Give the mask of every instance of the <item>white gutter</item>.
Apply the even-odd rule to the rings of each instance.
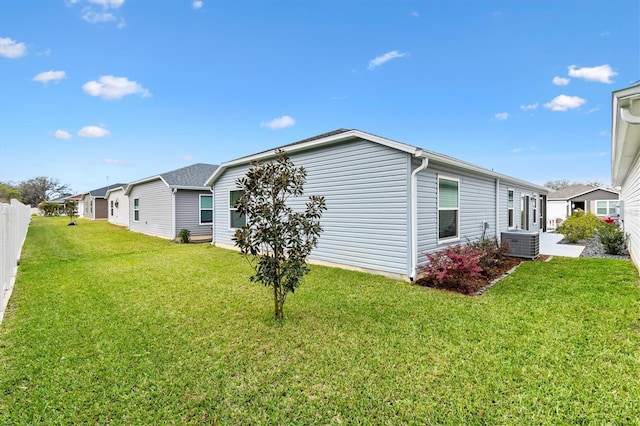
[[[626,123],[631,124],[640,124],[640,116],[634,115],[629,108],[624,107],[620,109],[620,116]]]
[[[215,235],[215,193],[214,186],[211,186],[209,189],[212,195],[212,238],[211,245],[215,245],[215,240],[216,242]]]
[[[429,161],[425,152],[421,150],[417,150],[414,155],[417,158],[422,158],[422,163],[411,174],[410,184],[411,186],[411,226],[410,224],[411,232],[411,272],[409,277],[411,281],[415,280],[417,274],[418,260],[418,202],[417,177],[418,173],[426,169],[428,165]]]

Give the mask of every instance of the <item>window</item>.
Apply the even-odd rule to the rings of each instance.
[[[508,228],[513,228],[514,226],[514,191],[510,189],[508,191]]]
[[[534,194],[531,199],[532,217],[532,223],[535,224],[537,219],[537,196],[538,195]]]
[[[240,228],[246,224],[246,217],[238,212],[235,206],[236,203],[243,193],[243,191],[239,190],[231,190],[229,193],[229,216],[230,220],[229,225],[231,229],[235,229]]]
[[[110,215],[113,216],[114,214],[114,202],[112,199],[110,202]]]
[[[459,181],[450,179],[440,178],[438,180],[438,236],[440,240],[458,238],[458,224],[459,202]]]
[[[213,203],[211,195],[200,195],[200,224],[208,224],[213,222]]]
[[[596,216],[606,216],[617,215],[616,211],[619,206],[619,200],[607,200],[603,201],[596,201]]]
[[[134,215],[134,222],[138,222],[139,220],[139,199],[137,198],[136,197],[133,201],[133,205],[134,205],[133,209]]]

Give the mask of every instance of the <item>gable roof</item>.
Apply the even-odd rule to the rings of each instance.
[[[204,190],[210,189],[205,184],[206,179],[213,174],[218,167],[217,165],[202,163],[195,164],[149,177],[130,183],[126,189],[125,194],[129,194],[134,186],[156,180],[162,180],[170,189],[181,189]]]
[[[111,192],[117,191],[118,190],[122,190],[126,192],[127,186],[128,186],[127,184],[123,184],[123,185],[115,187],[113,187],[107,190],[105,194],[105,198],[108,198]]]
[[[601,187],[594,187],[589,185],[581,184],[575,184],[549,193],[547,197],[548,201],[564,201],[588,194],[588,193],[600,190],[609,192],[613,194],[618,195],[619,193],[613,189]]]
[[[612,121],[611,162],[611,167],[612,185],[621,186],[625,180],[637,156],[637,153],[640,148],[640,106],[640,83],[634,86],[612,92]]]
[[[275,156],[275,150],[284,149],[288,154],[307,150],[322,146],[326,146],[353,139],[363,139],[404,152],[417,157],[425,157],[436,162],[455,167],[459,167],[485,175],[535,188],[541,193],[546,194],[549,189],[513,177],[497,173],[487,169],[448,156],[407,144],[354,129],[339,129],[332,131],[266,151],[243,157],[221,164],[206,181],[206,186],[212,186],[227,168],[239,165],[248,164],[254,161],[261,161]]]
[[[90,195],[95,198],[105,198],[106,192],[110,189],[122,186],[127,184],[121,183],[117,183],[115,184],[109,185],[104,187],[92,190],[84,194],[85,195],[89,194]]]

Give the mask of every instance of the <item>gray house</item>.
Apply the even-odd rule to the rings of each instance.
[[[424,255],[454,244],[480,238],[484,233],[487,237],[500,236],[501,231],[521,229],[539,231],[544,223],[544,198],[547,192],[546,188],[492,171],[440,154],[357,130],[341,129],[281,147],[297,166],[304,166],[307,171],[306,195],[324,195],[328,209],[322,219],[324,231],[309,259],[313,262],[413,279],[426,260]],[[249,168],[252,161],[268,161],[273,158],[275,149],[223,163],[207,181],[214,193],[213,244],[233,249],[233,233],[246,221],[234,210],[234,203],[240,194],[235,183]],[[300,207],[304,206],[306,196],[291,202]]]
[[[554,228],[577,210],[592,213],[604,219],[615,215],[619,205],[619,192],[613,189],[601,187],[597,187],[581,184],[575,184],[565,188],[549,192],[547,199],[547,209],[548,227]]]
[[[129,230],[168,239],[175,239],[182,228],[189,230],[194,240],[210,240],[212,232],[212,218],[213,210],[211,189],[205,185],[205,181],[216,170],[217,165],[198,163],[186,167],[153,176],[130,183],[124,193],[129,197]]]
[[[108,220],[108,203],[106,198],[107,190],[125,185],[127,184],[117,183],[96,189],[83,194],[82,195],[81,203],[83,204],[84,212],[84,217],[94,220]]]

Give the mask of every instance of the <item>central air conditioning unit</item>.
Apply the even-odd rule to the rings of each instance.
[[[539,240],[540,236],[538,232],[522,231],[510,231],[501,233],[501,242],[507,242],[509,246],[509,254],[514,257],[534,259],[539,256]]]

